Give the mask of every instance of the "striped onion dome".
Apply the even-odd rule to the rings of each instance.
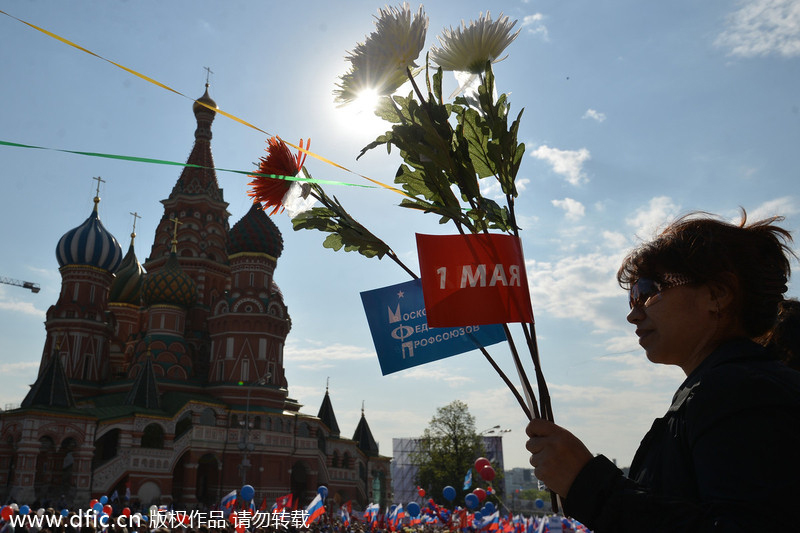
[[[99,219],[97,209],[99,198],[95,198],[95,205],[92,213],[81,225],[69,231],[62,236],[57,245],[56,256],[60,267],[68,265],[89,265],[113,273],[119,266],[122,260],[122,248],[111,233],[107,231]]]
[[[277,259],[283,251],[283,241],[281,233],[277,226],[263,210],[258,203],[254,203],[244,217],[237,222],[229,232],[228,254],[231,255],[242,252],[253,252],[267,254]]]
[[[195,283],[189,275],[184,272],[179,263],[175,252],[173,251],[162,268],[145,276],[142,287],[142,297],[146,305],[167,304],[188,308],[194,305],[197,299],[197,292]]]
[[[131,243],[127,252],[115,274],[115,279],[111,287],[109,295],[109,301],[112,302],[139,305],[144,275],[144,271],[135,254],[133,239],[136,234],[131,234]]]

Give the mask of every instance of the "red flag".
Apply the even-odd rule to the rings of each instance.
[[[276,499],[276,511],[279,512],[283,511],[284,509],[288,510],[292,509],[293,503],[293,493],[288,494],[280,497]]]
[[[533,322],[533,315],[520,239],[513,236],[502,234],[479,234],[440,236],[416,234],[428,326],[433,327],[446,327],[515,322]]]

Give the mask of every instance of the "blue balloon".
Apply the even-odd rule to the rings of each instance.
[[[415,502],[409,502],[406,507],[407,513],[408,511],[409,516],[414,517],[418,516],[420,513],[421,509],[419,504]]]
[[[250,485],[246,484],[247,485],[243,485],[240,491],[240,494],[243,499],[248,501],[253,499],[255,492],[254,488]]]
[[[482,520],[483,516],[481,512],[480,511],[476,511],[473,515],[474,519],[475,520],[479,521]]]
[[[103,495],[99,500],[100,503],[104,505],[107,503],[108,503],[108,497],[105,495]]]
[[[328,491],[328,489],[326,486],[322,485],[318,487],[318,493],[323,501],[327,498]]]
[[[454,500],[456,496],[456,492],[454,488],[451,486],[446,486],[443,490],[443,496],[446,500],[450,501]]]
[[[61,510],[61,514],[63,517],[67,517],[69,513],[68,509],[65,508]]]
[[[98,502],[93,505],[92,509],[98,514],[102,512],[103,508],[103,504],[98,501]]]
[[[544,506],[544,501],[541,499],[536,499],[535,502],[535,506],[540,509],[542,509]]]
[[[30,507],[27,505],[23,505],[19,507],[18,513],[21,515],[28,515],[30,511]]]
[[[465,503],[468,509],[472,510],[477,508],[480,502],[478,496],[472,493],[465,495]]]
[[[485,503],[485,507],[488,513],[489,514],[490,514],[494,513],[496,509],[494,504],[492,502],[488,501]]]

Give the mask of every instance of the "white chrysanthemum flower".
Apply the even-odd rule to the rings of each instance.
[[[462,27],[446,29],[438,37],[441,47],[432,47],[430,56],[433,62],[445,70],[462,71],[478,74],[483,72],[488,61],[497,61],[504,50],[518,35],[520,31],[510,34],[517,21],[511,21],[501,13],[499,20],[491,21],[491,16],[488,11],[485,16],[481,14],[477,21],[471,21],[468,27],[462,20]]]
[[[343,106],[357,99],[360,93],[366,90],[375,90],[380,96],[393,94],[407,79],[407,69],[417,66],[415,62],[424,46],[428,23],[422,5],[413,17],[407,2],[398,8],[388,7],[379,10],[379,14],[376,18],[376,31],[367,36],[364,43],[358,43],[355,48],[346,58],[351,64],[350,70],[340,78],[340,82],[334,92],[337,101]]]

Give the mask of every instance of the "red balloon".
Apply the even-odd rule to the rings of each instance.
[[[425,490],[423,488],[419,488],[418,491],[419,496],[422,498],[426,497],[425,496]]]
[[[478,497],[479,501],[479,502],[483,502],[486,498],[487,494],[485,490],[481,488],[477,488],[472,492]]]
[[[13,514],[13,509],[9,506],[3,506],[0,510],[0,516],[1,516],[3,520],[8,521]]]
[[[481,457],[476,460],[474,464],[475,470],[479,473],[481,473],[483,468],[486,466],[490,466],[490,462],[487,458],[483,457]]]
[[[103,512],[107,515],[111,516],[113,512],[113,509],[111,505],[107,504],[103,506]]]
[[[130,517],[131,513],[131,512],[130,508],[126,507],[122,509],[122,515],[127,516],[125,517]]]
[[[494,470],[491,466],[487,465],[488,466],[484,466],[480,471],[480,474],[483,479],[490,482],[494,479],[496,474]]]
[[[92,499],[90,502],[89,506],[90,508],[95,507],[93,506],[99,502],[97,499],[96,499]]]

